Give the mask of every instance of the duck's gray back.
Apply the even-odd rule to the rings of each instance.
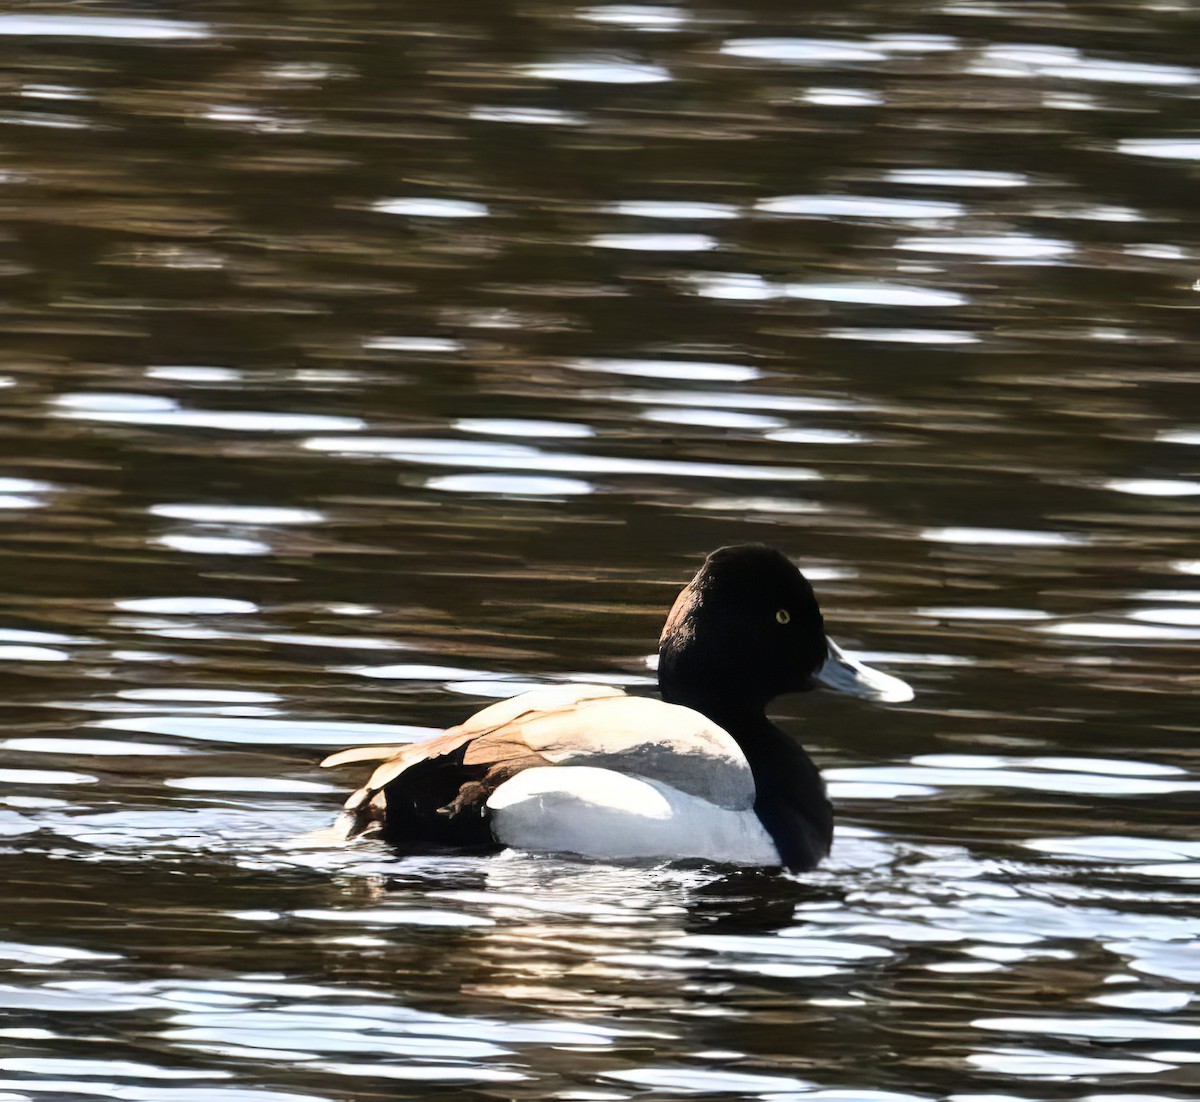
[[[729,734],[695,710],[654,699],[624,696],[585,699],[567,712],[534,712],[519,719],[522,742],[553,764],[604,768],[656,781],[724,808],[739,810],[754,806],[755,784],[744,754]]]

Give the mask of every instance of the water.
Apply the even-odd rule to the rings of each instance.
[[[1193,354],[1198,264],[1195,11],[1173,3],[597,5],[342,4],[127,6],[107,0],[0,15],[0,309],[5,337],[0,355],[0,855],[3,861],[0,1099],[270,1102],[432,1097],[605,1100],[699,1096],[885,1102],[925,1099],[1181,1099],[1195,1093],[1200,1034],[1195,643],[1200,639],[1200,416]],[[418,738],[522,687],[582,677],[649,691],[648,656],[673,595],[710,548],[748,538],[774,543],[803,562],[842,644],[915,685],[913,704],[878,708],[814,693],[777,707],[825,769],[840,817],[833,859],[799,878],[703,867],[602,867],[549,858],[394,858],[380,848],[315,851],[294,840],[325,823],[362,772],[321,773],[315,763],[335,747]]]

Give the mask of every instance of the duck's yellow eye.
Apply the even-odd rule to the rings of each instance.
[[[779,624],[787,624],[790,622],[791,616],[788,610],[783,607],[776,612],[775,618]]]

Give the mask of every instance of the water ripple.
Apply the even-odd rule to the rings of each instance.
[[[59,409],[56,415],[67,419],[179,428],[200,428],[247,432],[269,432],[302,433],[318,431],[352,431],[365,427],[365,422],[355,417],[267,412],[191,410],[180,407],[173,399],[131,394],[80,393],[62,395],[54,400]]]
[[[968,211],[959,203],[930,200],[911,200],[861,196],[821,195],[795,195],[762,200],[755,204],[755,209],[764,213],[835,217],[852,217],[874,219],[918,220],[956,218],[964,216]]]
[[[764,38],[731,39],[722,44],[721,53],[735,57],[807,64],[880,62],[886,60],[887,53],[864,42],[832,39],[792,38]]]
[[[514,471],[541,471],[558,474],[586,474],[620,476],[647,475],[763,481],[810,481],[822,477],[810,468],[716,463],[685,460],[645,459],[542,451],[531,446],[483,444],[451,440],[408,438],[334,438],[312,438],[304,443],[308,449],[347,456],[374,455],[411,463],[440,466],[486,468]]]
[[[205,24],[162,19],[36,14],[0,14],[0,35],[21,36],[124,39],[134,41],[162,41],[209,38],[211,32]]]
[[[538,64],[524,67],[524,71],[537,78],[552,81],[630,85],[656,84],[672,80],[669,70],[657,65],[610,60],[580,60]]]

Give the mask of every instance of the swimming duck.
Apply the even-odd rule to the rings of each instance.
[[[614,860],[699,858],[718,862],[802,870],[814,867],[830,850],[834,817],[819,771],[803,748],[766,718],[766,705],[779,694],[809,690],[819,683],[877,700],[905,701],[914,695],[906,683],[851,660],[828,638],[811,584],[783,553],[763,545],[743,544],[715,550],[673,603],[660,638],[658,676],[662,700],[630,696],[609,685],[567,684],[544,687],[490,705],[441,735],[414,745],[354,748],[327,757],[323,766],[379,760],[371,778],[347,800],[330,834],[340,841],[373,834],[405,850],[507,848]]]

